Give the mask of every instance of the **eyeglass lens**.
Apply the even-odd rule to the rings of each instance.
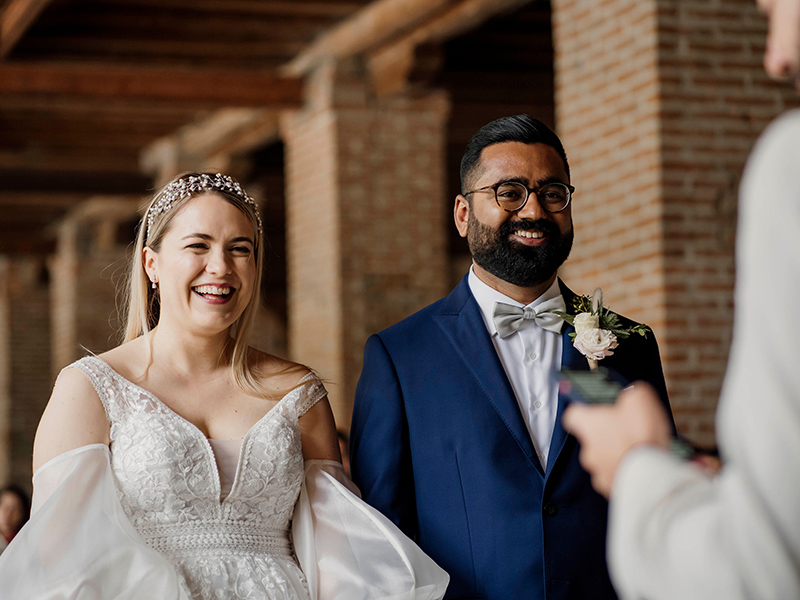
[[[558,183],[543,185],[535,193],[541,206],[548,212],[557,212],[565,208],[569,200],[570,193],[566,185]],[[496,198],[499,205],[503,208],[511,211],[519,209],[526,201],[528,194],[528,189],[520,183],[508,182],[499,186],[496,190]]]

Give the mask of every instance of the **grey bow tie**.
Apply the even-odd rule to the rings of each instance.
[[[562,296],[558,296],[542,303],[534,308],[514,306],[496,301],[493,316],[494,323],[500,338],[504,338],[516,332],[527,323],[534,322],[543,329],[554,332],[559,333],[563,323],[563,319],[553,311],[565,312],[566,308],[565,302]]]

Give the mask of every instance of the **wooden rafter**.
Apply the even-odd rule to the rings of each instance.
[[[112,173],[137,170],[137,156],[131,153],[123,154],[116,152],[77,152],[67,147],[58,152],[53,151],[43,152],[16,152],[0,150],[0,169],[9,170],[25,170],[29,171],[42,170],[47,170],[63,172],[85,172],[89,164],[93,172],[100,173]]]
[[[191,11],[199,13],[218,13],[222,11],[267,15],[280,15],[322,17],[343,18],[363,7],[364,2],[355,0],[327,1],[269,0],[219,0],[192,0],[191,5]],[[135,5],[138,7],[163,9],[168,8],[186,10],[187,5],[185,0],[136,0]],[[129,0],[105,0],[105,4],[131,4]]]
[[[0,209],[5,209],[10,207],[26,209],[30,213],[32,209],[36,210],[49,209],[68,209],[86,198],[85,193],[52,192],[48,193],[37,191],[33,192],[29,191],[25,192],[1,190],[0,193]]]
[[[51,0],[8,0],[0,18],[0,58],[6,58],[19,40],[31,26],[44,9],[50,4]]]
[[[416,28],[371,52],[368,60],[376,91],[380,94],[389,94],[397,91],[405,85],[409,74],[414,66],[415,59],[414,52],[417,47],[426,44],[443,42],[476,27],[495,15],[518,8],[532,0],[462,0]]]
[[[457,2],[457,0],[376,0],[328,32],[299,54],[281,70],[288,75],[301,75],[308,72],[321,61],[327,58],[343,58],[367,51],[405,33],[416,26]]]
[[[140,166],[144,172],[155,174],[158,181],[169,179],[179,170],[186,168],[208,170],[229,170],[230,161],[257,148],[278,140],[279,136],[279,112],[269,109],[221,109],[202,120],[190,124],[167,136],[160,138],[143,149],[140,156]],[[187,157],[191,160],[191,164],[178,164]]]
[[[163,67],[150,67],[146,68],[116,65],[33,63],[0,63],[0,94],[45,94],[79,98],[112,99],[120,98],[159,102],[179,102],[184,105],[194,105],[206,107],[223,106],[268,106],[274,108],[298,108],[302,101],[302,81],[298,78],[259,71],[236,71],[217,69],[170,69]]]
[[[282,68],[281,72],[292,75],[303,75],[327,58],[340,59],[364,53],[369,57],[370,68],[378,93],[392,93],[404,86],[415,62],[415,49],[420,45],[445,41],[477,26],[485,20],[528,3],[533,0],[376,0],[317,40]]]

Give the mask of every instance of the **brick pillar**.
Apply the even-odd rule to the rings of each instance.
[[[713,419],[729,349],[732,319],[733,247],[738,184],[745,158],[764,125],[794,101],[790,88],[768,82],[761,65],[766,23],[750,0],[609,0],[599,3],[582,0],[553,0],[557,127],[570,159],[576,191],[574,211],[576,234],[575,249],[563,272],[576,290],[585,293],[602,285],[609,306],[652,326],[660,342],[668,384],[679,430],[700,443],[714,443]]]
[[[80,357],[77,346],[77,329],[78,325],[76,317],[78,297],[78,283],[79,261],[77,246],[77,224],[72,221],[59,225],[57,251],[50,259],[48,264],[51,283],[51,311],[52,333],[51,337],[52,357],[52,373],[58,373],[60,369]]]
[[[446,230],[450,223],[450,202],[445,196],[445,127],[450,105],[445,93],[406,95],[377,100],[364,79],[339,65],[326,64],[310,78],[307,106],[301,111],[283,116],[282,133],[286,147],[289,340],[291,357],[318,370],[329,384],[329,392],[339,428],[349,427],[355,388],[361,367],[365,339],[447,293]]]
[[[86,349],[96,354],[106,351],[119,344],[122,325],[117,300],[122,301],[116,289],[123,289],[128,265],[128,246],[133,240],[133,224],[136,220],[136,211],[141,201],[124,198],[118,201],[105,199],[98,203],[90,200],[77,208],[59,225],[57,251],[50,259],[52,339],[52,368],[54,373],[86,354]],[[129,225],[121,231],[122,223]]]
[[[30,490],[33,439],[37,426],[51,389],[49,342],[50,334],[49,295],[44,261],[42,257],[15,255],[0,258],[0,486],[10,481]]]

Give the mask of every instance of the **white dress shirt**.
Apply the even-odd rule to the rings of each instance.
[[[484,321],[515,394],[524,420],[543,468],[546,468],[550,444],[555,424],[558,402],[558,375],[561,366],[562,338],[560,334],[545,330],[530,321],[518,331],[505,338],[499,338],[493,319],[494,306],[497,301],[520,307],[526,306],[492,288],[478,278],[471,266],[468,278],[468,285],[480,308]],[[534,307],[561,294],[558,282],[554,282],[544,293],[526,307]]]

